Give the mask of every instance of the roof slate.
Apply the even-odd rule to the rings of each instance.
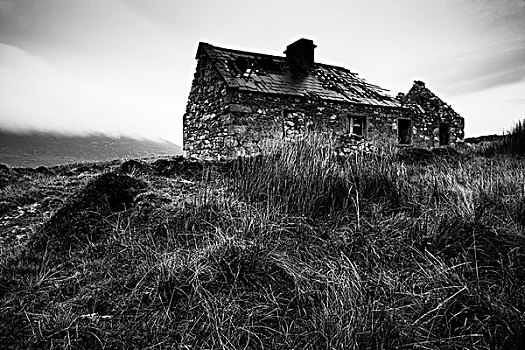
[[[398,108],[402,107],[400,102],[388,95],[386,90],[367,82],[354,73],[344,68],[319,63],[315,63],[312,69],[306,74],[295,74],[285,57],[246,52],[217,47],[206,43],[200,43],[197,57],[202,51],[208,55],[229,87],[251,92],[277,94],[301,97],[319,98],[325,100]]]

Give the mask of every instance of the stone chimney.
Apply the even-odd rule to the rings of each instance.
[[[312,40],[302,38],[287,46],[287,48],[284,52],[288,60],[295,66],[305,71],[314,66],[314,50],[316,47]]]

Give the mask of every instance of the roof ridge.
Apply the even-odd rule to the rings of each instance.
[[[227,48],[210,44],[205,42],[200,42],[199,45],[205,45],[210,47],[214,49],[218,49],[234,53],[254,55],[260,56],[264,56],[270,58],[276,58],[281,59],[286,61],[286,56],[279,56],[270,54],[247,51]],[[340,66],[319,62],[314,62],[314,64],[326,67],[335,68],[346,71],[354,75],[360,75],[357,73],[353,72],[347,68]]]
[[[372,83],[346,68],[324,63],[315,62],[311,73],[299,78],[295,76],[293,66],[286,57],[247,51],[225,48],[204,42],[199,42],[197,54],[197,60],[203,53],[209,58],[221,77],[229,87],[245,91],[298,96],[306,96],[313,93],[324,99],[345,102],[382,105],[390,107],[400,107],[400,103],[389,94],[390,91]]]
[[[279,56],[261,53],[254,52],[241,50],[226,48],[213,45],[208,43],[203,42],[199,42],[199,46],[203,45],[209,46],[214,49],[218,49],[234,53],[243,54],[256,55],[261,56],[265,56],[271,58],[278,58],[286,60],[286,56]]]

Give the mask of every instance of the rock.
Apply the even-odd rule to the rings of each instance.
[[[252,109],[248,106],[246,106],[238,104],[231,104],[229,107],[229,111],[232,112],[247,113],[251,113],[252,111]]]
[[[238,140],[233,137],[225,137],[224,142],[225,147],[232,148],[238,146],[239,144]]]
[[[230,132],[232,134],[237,134],[235,135],[243,134],[247,131],[247,127],[244,125],[233,125],[232,127],[231,125]]]

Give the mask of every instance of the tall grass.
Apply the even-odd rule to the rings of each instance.
[[[525,155],[525,120],[523,121],[518,121],[518,122],[502,140],[496,141],[485,147],[481,151],[482,154],[491,155],[500,154],[504,154]]]
[[[253,158],[241,159],[236,163],[234,188],[241,195],[242,199],[250,202],[259,201],[266,202],[277,210],[287,213],[311,216],[324,215],[332,211],[341,209],[347,206],[352,185],[348,175],[349,170],[346,163],[338,163],[335,158],[335,145],[333,141],[321,135],[314,134],[304,139],[289,143],[285,143],[281,140],[273,140],[267,143],[263,155]]]
[[[2,253],[0,263],[0,341],[16,348],[182,348],[205,349],[518,349],[525,335],[525,238],[525,164],[510,158],[489,159],[474,156],[450,163],[448,158],[425,164],[400,161],[392,147],[379,148],[376,154],[357,153],[345,159],[334,156],[335,144],[323,136],[314,136],[292,143],[271,142],[260,157],[237,160],[230,175],[189,184],[174,176],[134,175],[149,183],[148,191],[136,197],[133,208],[104,218],[106,234],[100,240],[63,253],[64,259],[52,265],[50,259],[30,251]]]

